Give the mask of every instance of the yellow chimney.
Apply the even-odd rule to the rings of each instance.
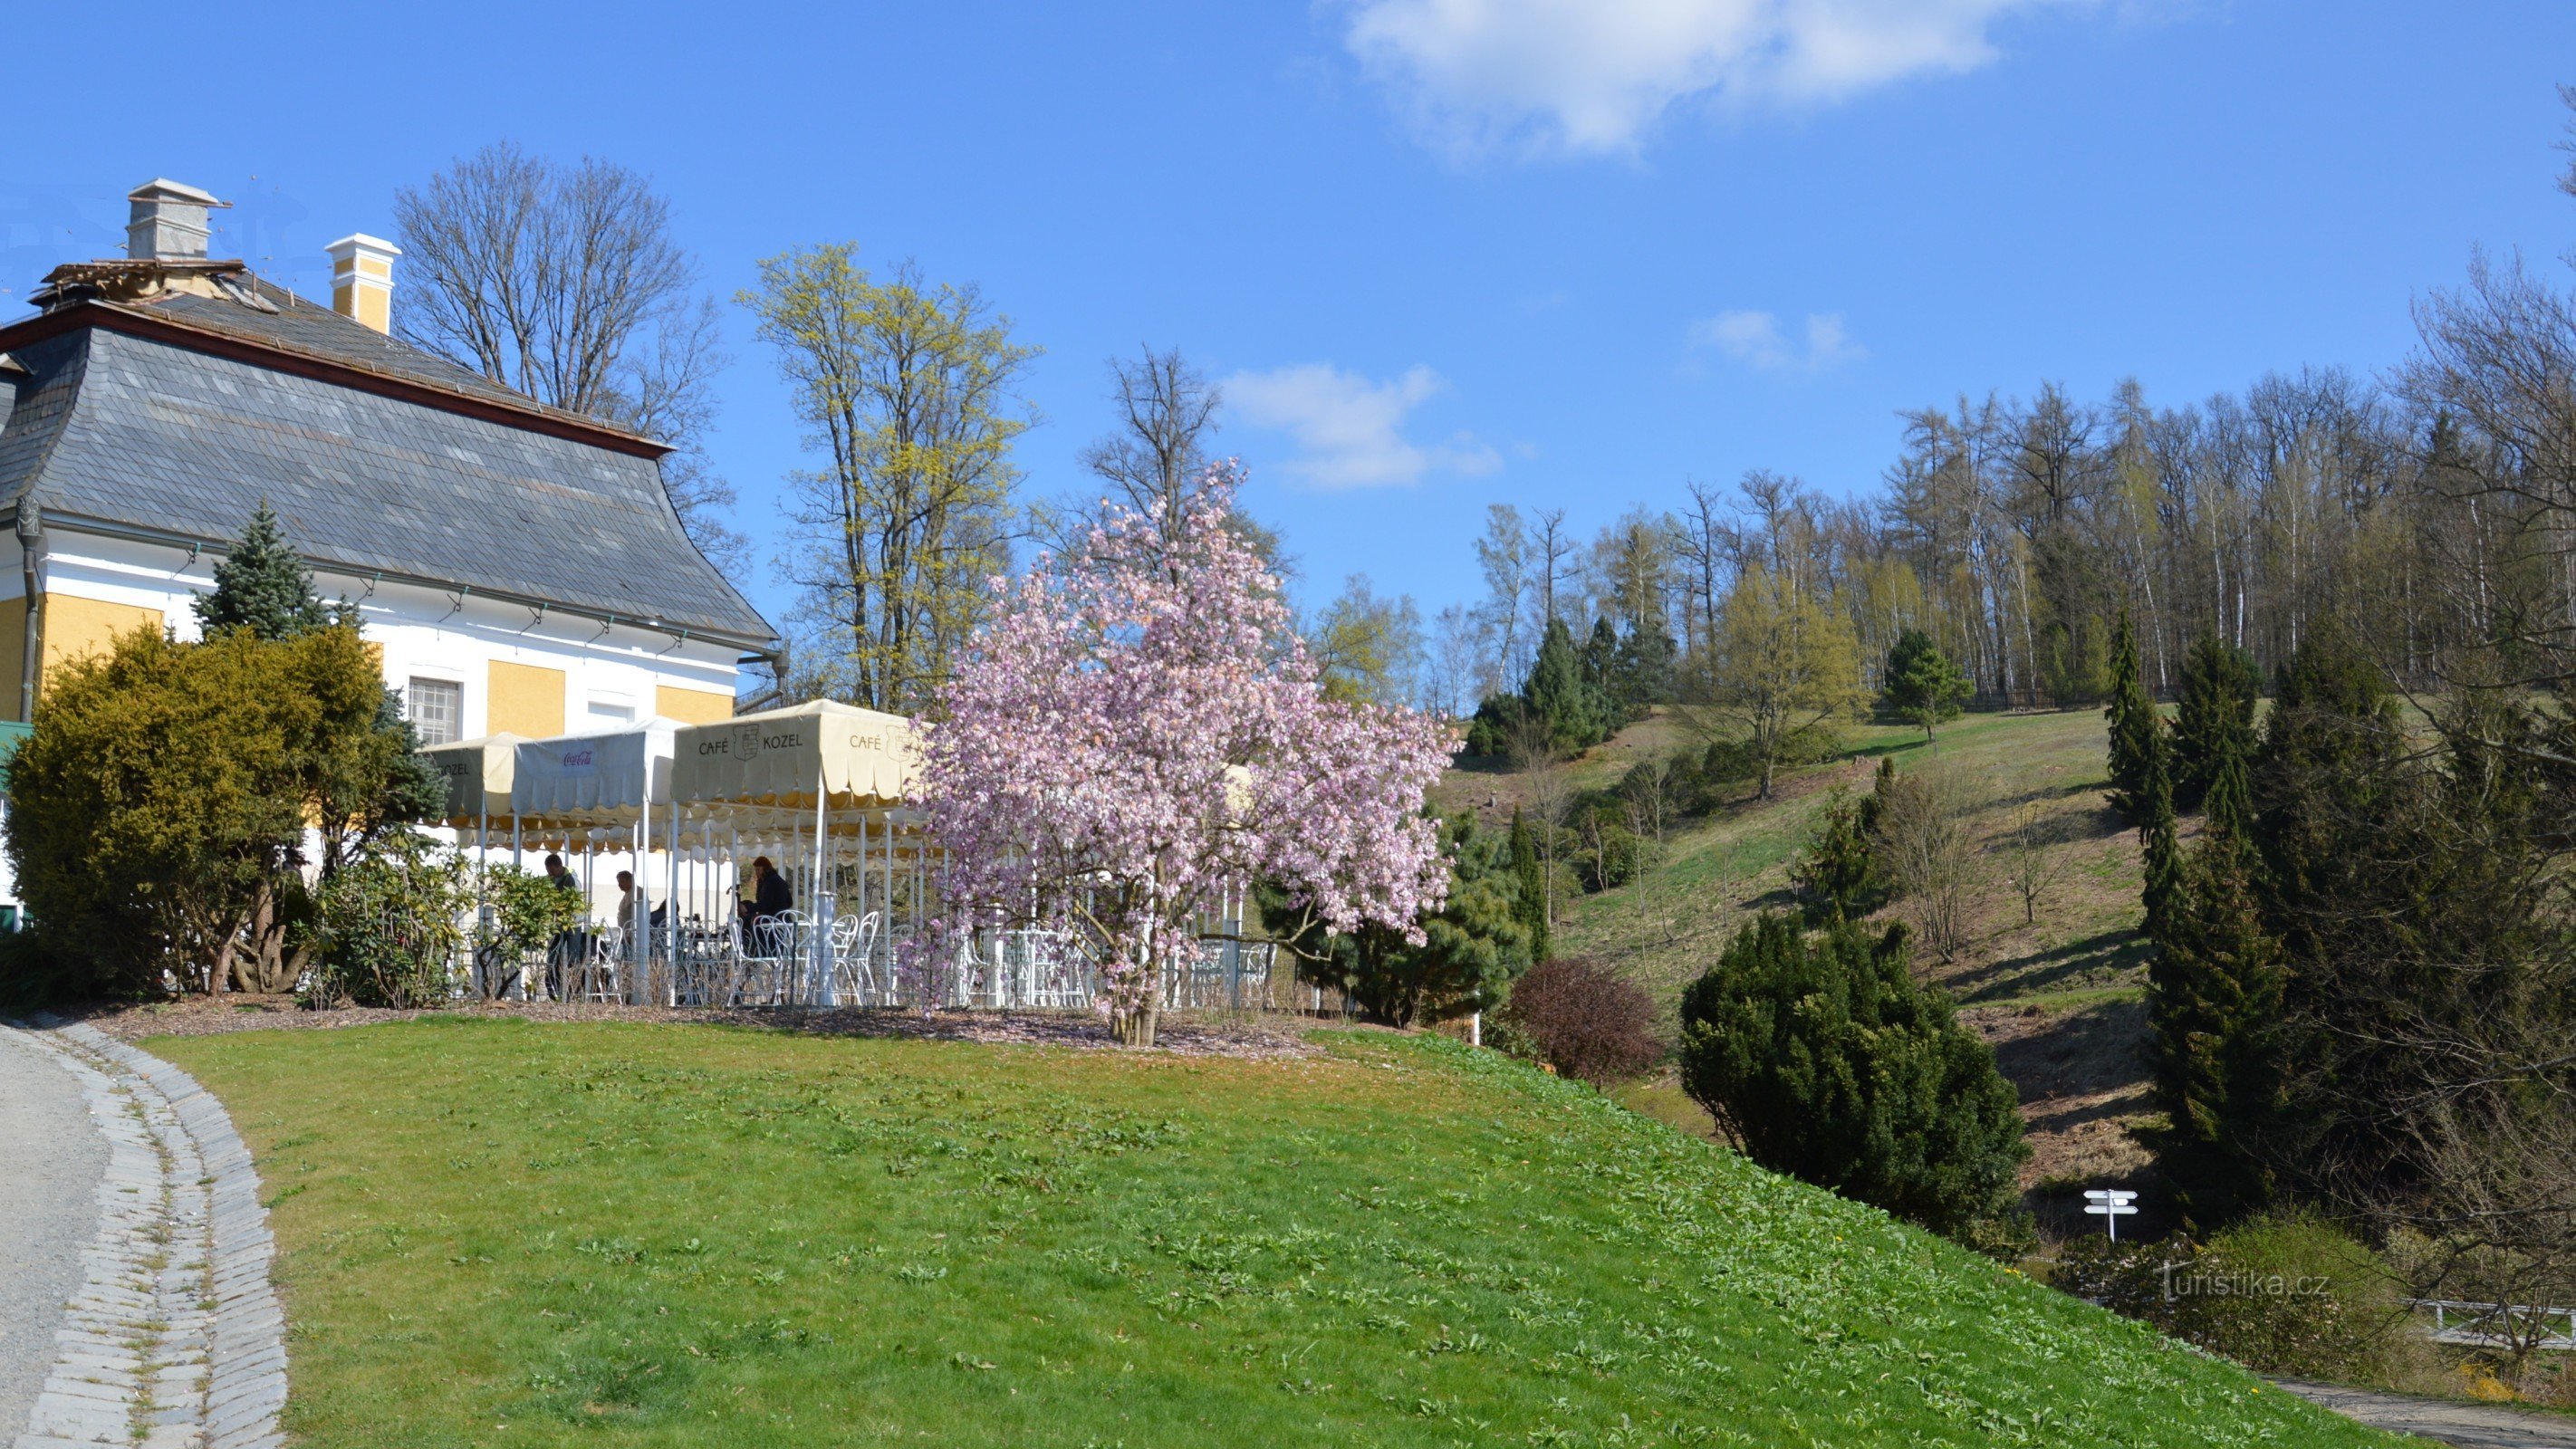
[[[390,242],[365,234],[353,234],[325,247],[333,263],[333,309],[381,333],[389,332],[391,315],[392,261],[401,254]]]

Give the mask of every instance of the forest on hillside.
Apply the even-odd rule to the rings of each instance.
[[[2564,538],[2570,467],[2566,381],[2575,342],[2565,297],[2519,260],[2485,259],[2461,289],[2432,293],[2419,309],[2423,347],[2411,362],[2380,379],[2329,366],[2263,377],[2239,393],[2159,408],[2135,380],[2092,402],[2050,383],[2025,402],[1992,394],[1908,414],[1903,448],[1874,492],[1834,499],[1796,479],[1757,471],[1730,488],[1695,483],[1675,512],[1633,511],[1585,541],[1568,529],[1563,511],[1493,506],[1477,550],[1489,592],[1481,602],[1444,612],[1432,632],[1428,697],[1470,702],[1518,685],[1555,621],[1583,640],[1600,633],[1646,665],[1645,693],[1672,695],[1725,644],[1739,589],[1752,580],[1817,610],[1819,627],[1848,634],[1861,685],[1905,629],[1922,629],[1968,672],[1982,705],[2059,706],[2097,702],[2106,690],[2113,620],[2131,613],[2149,688],[2171,698],[2191,640],[2213,634],[2275,669],[2322,620],[2343,620],[2393,678],[2415,689],[2449,678],[2464,650],[2562,648],[2576,584]]]

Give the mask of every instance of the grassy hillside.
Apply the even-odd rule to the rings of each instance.
[[[2025,1183],[2062,1188],[2129,1178],[2147,1159],[2126,1128],[2149,1112],[2144,1071],[2134,1048],[2144,1028],[2139,859],[2134,835],[2102,804],[2107,727],[2098,710],[1973,715],[1945,726],[1929,745],[1918,728],[1872,725],[1850,730],[1836,760],[1783,778],[1772,801],[1742,799],[1669,834],[1655,866],[1638,883],[1567,901],[1558,948],[1611,961],[1649,987],[1671,1018],[1683,989],[1753,912],[1791,905],[1789,870],[1834,785],[1865,792],[1880,756],[1893,755],[1902,769],[1941,768],[1956,772],[1971,799],[1985,878],[1970,914],[1969,944],[1947,963],[1925,955],[1919,969],[1953,989],[2022,1092],[2035,1152]],[[1568,768],[1584,787],[1607,786],[1638,760],[1669,752],[1685,738],[1672,720],[1638,724]],[[2029,923],[1997,836],[2027,808],[2058,838],[2041,873],[2049,882]],[[1528,782],[1516,776],[1458,771],[1443,788],[1445,803],[1483,808],[1502,821]],[[1676,1089],[1651,1084],[1630,1094],[1635,1104],[1683,1125],[1707,1121]],[[1904,919],[1910,908],[1898,902],[1881,918]]]
[[[1336,1034],[1305,1059],[1243,1060],[790,1036],[711,1027],[520,1024],[485,1020],[153,1041],[231,1103],[271,1193],[292,1335],[289,1426],[307,1446],[977,1444],[1108,1446],[1239,1444],[2388,1444],[2215,1361],[1833,1196],[1774,1177],[1566,1083],[1438,1039]]]

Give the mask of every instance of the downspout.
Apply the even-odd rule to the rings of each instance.
[[[22,554],[24,612],[20,704],[20,720],[32,721],[41,658],[42,612],[40,577],[46,546],[40,508],[34,498],[24,500],[16,511],[15,530]]]

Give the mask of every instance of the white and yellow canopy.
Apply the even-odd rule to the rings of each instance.
[[[527,739],[514,733],[502,732],[423,749],[420,753],[446,781],[447,794],[443,817],[436,823],[454,827],[483,826],[493,819],[507,819],[512,813],[512,788],[515,775],[516,748]]]
[[[719,806],[811,816],[819,807],[829,812],[885,810],[903,804],[917,764],[917,742],[911,720],[829,700],[818,700],[679,730],[674,743],[673,797],[685,807]]]

